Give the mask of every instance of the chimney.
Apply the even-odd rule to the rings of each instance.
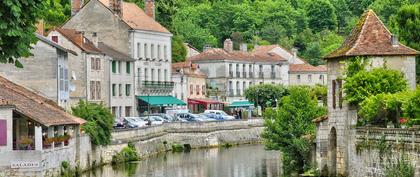
[[[289,62],[294,63],[295,63],[297,58],[298,49],[296,48],[292,48],[292,50],[291,50],[293,55],[292,58],[293,59]]]
[[[119,16],[122,17],[122,0],[109,0],[109,8],[115,13]]]
[[[71,0],[71,14],[72,16],[76,14],[81,8],[83,4],[83,0]]]
[[[94,47],[98,47],[98,37],[96,32],[93,32],[92,37],[92,43],[96,46]]]
[[[154,19],[155,19],[155,5],[154,0],[145,0],[145,13],[150,17]]]
[[[40,35],[44,36],[44,22],[42,19],[40,20],[36,23],[36,33],[40,34]]]
[[[241,43],[240,46],[240,51],[245,52],[247,52],[247,44],[245,43]]]
[[[398,37],[396,35],[392,34],[391,37],[391,43],[393,47],[394,45],[394,47],[399,45]]]
[[[232,43],[231,39],[228,38],[228,40],[227,38],[224,42],[224,50],[229,51],[227,52],[232,52],[233,50],[233,41]]]
[[[204,52],[212,48],[211,45],[207,44],[205,46],[204,44],[203,51]]]

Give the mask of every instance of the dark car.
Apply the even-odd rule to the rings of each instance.
[[[187,121],[189,122],[193,122],[197,121],[196,118],[196,116],[190,113],[178,113],[174,115],[179,119],[182,119]]]

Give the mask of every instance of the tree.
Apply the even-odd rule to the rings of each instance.
[[[307,14],[308,18],[309,26],[313,31],[318,32],[319,32],[326,29],[331,30],[332,30],[336,29],[337,23],[337,17],[335,11],[335,9],[329,1],[325,0],[315,0],[310,3],[309,4],[307,8]]]
[[[73,115],[84,119],[88,122],[81,127],[90,136],[92,144],[99,145],[109,145],[111,138],[111,134],[113,127],[114,118],[109,109],[108,109],[102,105],[92,103],[88,103],[85,101],[81,100],[78,105],[72,108]]]
[[[257,106],[261,106],[262,108],[263,109],[270,106],[274,107],[277,103],[277,101],[287,94],[287,90],[282,86],[281,85],[267,84],[261,84],[259,85],[254,85],[245,90],[245,96],[249,101],[253,101]]]
[[[186,60],[187,50],[181,37],[177,36],[174,36],[172,39],[172,61],[173,63],[182,62]]]
[[[23,57],[27,57],[31,55],[30,50],[31,49],[30,45],[35,43],[37,39],[34,33],[36,29],[35,26],[36,20],[40,18],[42,13],[45,9],[45,5],[44,0],[1,0],[0,5],[0,63],[14,63],[18,67],[23,67],[21,63],[16,58]]]
[[[348,17],[351,16],[351,13],[347,4],[345,1],[346,0],[330,0],[331,4],[334,6],[337,17],[337,27],[338,27],[337,31],[338,33],[342,33],[344,28],[347,26]]]
[[[54,27],[59,26],[62,24],[70,17],[71,13],[71,6],[70,1],[66,0],[45,0],[45,2],[47,10],[43,11],[42,14],[42,19],[44,20],[45,24],[45,30],[49,31],[48,30],[53,28]]]
[[[347,6],[348,4],[349,9],[352,13],[355,16],[359,16],[376,0],[346,0]]]
[[[284,160],[283,164],[285,164],[283,168],[285,174],[289,174],[290,172],[295,171],[302,173],[304,169],[309,167],[310,163],[310,156],[311,148],[315,135],[315,124],[312,123],[312,120],[327,113],[326,109],[323,107],[319,107],[316,100],[312,94],[308,87],[291,87],[289,90],[289,95],[282,98],[277,109],[278,110],[266,109],[263,115],[264,119],[265,128],[262,136],[265,140],[267,149],[274,149],[281,150]]]

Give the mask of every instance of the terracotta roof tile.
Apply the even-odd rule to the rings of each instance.
[[[100,49],[97,48],[93,43],[83,36],[82,32],[77,31],[73,29],[56,28],[55,30],[61,34],[65,37],[75,45],[84,51],[90,53],[101,53]]]
[[[166,33],[170,33],[167,29],[157,22],[152,18],[146,14],[143,10],[136,5],[137,4],[127,2],[123,2],[122,5],[122,20],[130,26],[131,28],[141,30],[152,31]],[[109,0],[98,0],[107,7],[109,7]]]
[[[327,72],[327,67],[325,65],[313,66],[309,64],[290,64],[289,67],[289,72]]]
[[[172,68],[174,69],[187,68],[191,68],[195,69],[198,68],[198,64],[194,64],[189,61],[186,61],[182,62],[172,63]]]
[[[279,45],[275,44],[273,45],[265,45],[257,46],[253,49],[252,53],[255,54],[261,54],[268,53],[275,48],[277,48],[277,47],[282,49],[286,51],[291,55],[293,56],[294,55],[293,52]],[[307,63],[307,61],[299,57],[296,57],[299,59],[306,63]]]
[[[183,69],[183,74],[191,76],[200,77],[206,78],[206,74],[205,74],[199,70],[198,71],[199,66],[198,64],[194,64],[190,62],[192,61],[184,61],[186,62],[182,62],[174,63],[172,65],[172,70],[174,73],[178,73],[177,69],[178,70]]]
[[[368,11],[364,13],[356,26],[341,46],[341,47],[331,53],[323,58],[327,59],[343,57],[354,56],[387,56],[410,55],[416,55],[419,53],[417,51],[401,44],[393,46],[391,42],[391,35],[390,31],[386,28],[382,22],[378,17],[372,10],[368,10]]]
[[[255,54],[250,52],[236,51],[229,52],[223,49],[219,48],[213,48],[205,51],[199,54],[189,58],[188,60],[192,61],[207,60],[235,60],[244,61],[265,62],[272,62],[285,61],[287,60],[278,55],[274,53],[255,53]]]
[[[23,87],[12,82],[1,76],[0,77],[0,100],[6,100],[10,104],[16,106],[15,110],[33,120],[37,122],[46,126],[59,125],[75,125],[82,124],[86,122],[84,120],[67,113],[53,101],[43,97]]]

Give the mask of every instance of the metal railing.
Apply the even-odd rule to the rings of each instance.
[[[263,72],[259,72],[259,78],[264,78],[264,73]]]
[[[152,88],[156,89],[159,88],[172,89],[174,86],[174,82],[170,81],[143,81],[142,84],[144,88]]]
[[[245,78],[247,77],[247,73],[246,72],[242,72],[242,77]]]

